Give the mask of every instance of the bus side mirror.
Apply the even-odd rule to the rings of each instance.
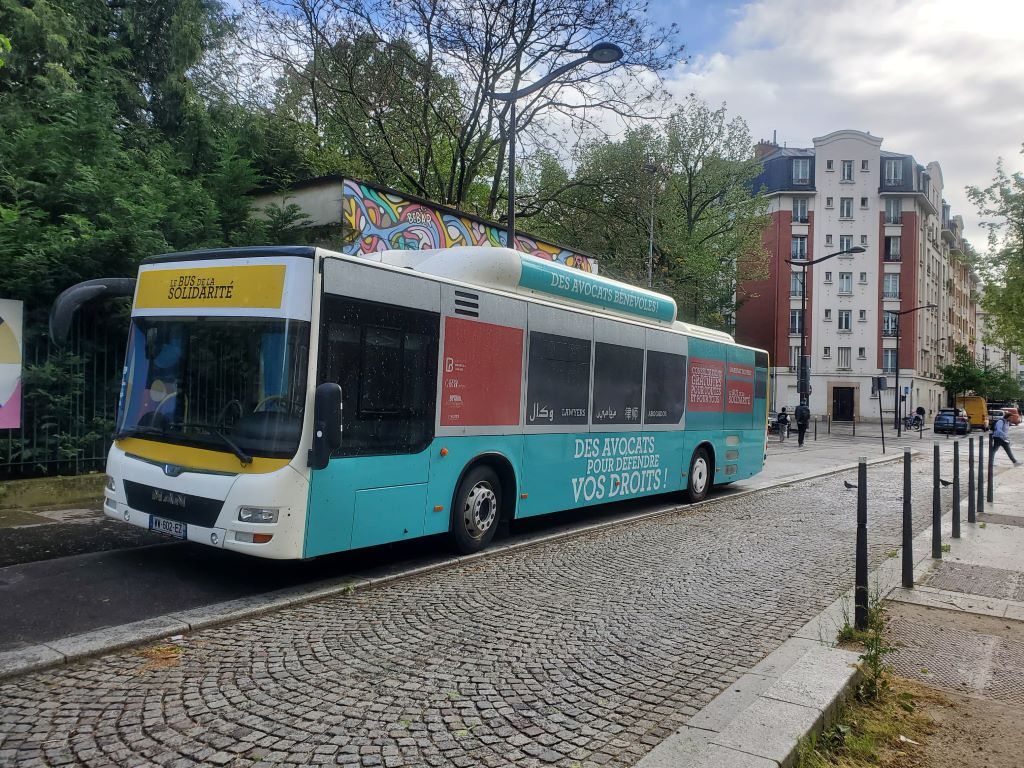
[[[312,446],[308,456],[308,465],[314,469],[322,469],[326,467],[333,451],[341,447],[342,431],[342,390],[338,383],[322,383],[316,387],[314,399],[313,432]]]

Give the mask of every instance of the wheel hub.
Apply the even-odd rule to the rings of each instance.
[[[486,483],[479,483],[473,487],[467,497],[464,513],[464,519],[467,532],[474,538],[481,538],[494,524],[498,507],[497,499],[490,485]]]
[[[694,463],[693,472],[692,470],[690,480],[696,493],[702,493],[707,482],[708,474],[708,469],[706,461],[703,457],[699,457]]]

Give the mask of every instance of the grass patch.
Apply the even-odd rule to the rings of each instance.
[[[796,764],[797,768],[917,768],[924,765],[920,745],[936,729],[933,720],[918,712],[917,701],[931,693],[901,679],[893,678],[885,692],[873,701],[864,701],[854,698],[841,709],[836,722],[817,736],[805,739],[799,744]]]
[[[176,666],[179,664],[183,650],[181,646],[173,644],[159,644],[138,649],[137,654],[148,661],[141,669],[140,672]]]
[[[951,544],[946,543],[948,544],[942,544],[941,546],[941,550],[943,553],[947,553],[951,552]]]

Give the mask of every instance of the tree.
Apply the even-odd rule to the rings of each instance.
[[[603,111],[636,117],[660,91],[659,79],[648,75],[666,70],[680,58],[682,47],[674,42],[675,29],[654,26],[647,16],[645,0],[411,0],[401,3],[379,0],[249,0],[245,7],[246,25],[242,40],[264,66],[303,87],[299,105],[325,145],[336,145],[368,167],[374,179],[432,199],[493,217],[500,208],[509,135],[509,103],[496,101],[490,93],[516,90],[575,57],[600,40],[613,40],[625,50],[625,59],[616,66],[617,82],[609,87],[609,68],[579,67],[518,103],[517,131],[529,133],[537,146],[564,145],[564,124],[555,125],[548,119],[558,117],[593,127]]]
[[[737,281],[763,277],[768,257],[762,243],[762,230],[768,225],[767,200],[751,190],[760,169],[745,121],[738,117],[728,118],[725,106],[713,109],[693,95],[670,116],[662,132],[649,125],[628,132],[622,141],[596,140],[582,148],[574,175],[556,171],[550,158],[542,159],[542,169],[523,197],[537,214],[529,229],[600,254],[604,271],[633,283],[646,284],[653,207],[653,285],[676,299],[681,319],[728,330],[734,323]]]
[[[948,364],[939,366],[938,371],[944,387],[954,398],[959,395],[964,395],[975,390],[980,386],[982,378],[982,371],[977,364],[972,353],[965,345],[957,345],[954,351],[953,361]]]
[[[997,162],[995,178],[987,188],[967,187],[968,195],[977,208],[988,230],[989,252],[980,265],[987,280],[981,304],[988,314],[989,334],[1002,347],[1024,355],[1024,173],[1008,173],[1001,158]]]

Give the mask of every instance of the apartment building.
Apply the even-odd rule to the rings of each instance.
[[[939,163],[918,164],[912,155],[882,149],[883,139],[860,131],[842,130],[814,139],[812,148],[789,148],[762,141],[758,146],[764,169],[756,184],[769,197],[772,221],[763,238],[771,257],[767,279],[742,282],[738,289],[737,340],[770,350],[773,368],[773,405],[792,407],[799,402],[796,373],[801,351],[801,323],[806,322],[806,353],[809,358],[812,412],[841,420],[878,419],[880,406],[891,415],[895,406],[897,365],[905,413],[922,406],[930,413],[947,404],[937,368],[949,360],[956,343],[973,344],[977,277],[962,261],[962,220],[952,216],[942,197],[943,179]],[[872,390],[872,377],[886,375],[888,388],[880,398]],[[802,278],[806,271],[806,315],[801,311]],[[809,268],[806,263],[830,257]]]

